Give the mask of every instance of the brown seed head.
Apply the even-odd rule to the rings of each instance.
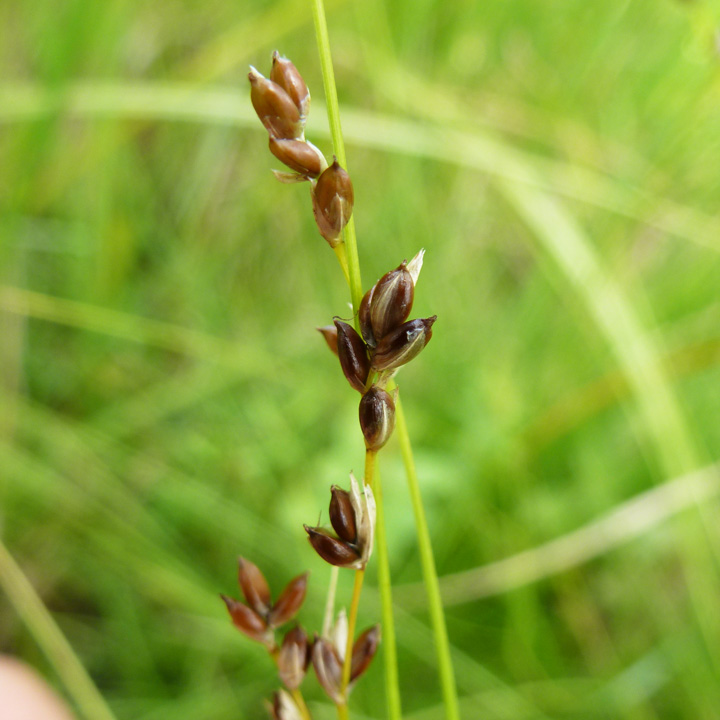
[[[253,610],[247,606],[235,600],[224,595],[221,595],[222,600],[224,601],[235,627],[253,640],[264,644],[268,646],[272,645],[272,636],[264,619]]]
[[[354,202],[354,193],[351,180],[348,174],[339,164],[335,158],[333,164],[321,173],[312,192],[313,209],[317,226],[321,234],[333,248],[338,244],[341,233],[351,216]]]
[[[338,355],[338,333],[337,328],[334,326],[325,326],[316,328],[323,336],[330,350],[336,355]]]
[[[370,310],[373,296],[377,283],[369,290],[364,295],[361,302],[358,313],[358,317],[361,333],[364,340],[370,348],[376,347],[376,340],[373,331],[371,320],[371,315]]]
[[[286,91],[298,109],[300,116],[304,121],[308,114],[310,102],[310,93],[304,80],[293,63],[289,60],[279,55],[277,49],[273,54],[272,67],[270,75],[270,80],[276,83]]]
[[[350,681],[353,682],[363,674],[370,664],[376,653],[380,642],[380,625],[375,625],[365,630],[354,643],[352,652]]]
[[[339,319],[335,319],[334,324],[337,330],[338,355],[343,373],[352,387],[360,392],[364,392],[370,368],[370,362],[365,344],[353,327]]]
[[[271,593],[267,582],[264,576],[257,566],[244,558],[240,557],[238,563],[239,567],[238,578],[240,587],[249,606],[257,613],[261,616],[265,617],[270,609],[271,601]]]
[[[414,281],[404,261],[399,267],[385,274],[377,283],[374,290],[370,306],[370,320],[374,337],[379,341],[389,332],[402,324],[410,314],[414,298]]]
[[[342,686],[342,662],[335,647],[327,640],[323,638],[316,638],[312,652],[312,661],[319,683],[331,699],[337,704],[341,703],[343,699],[341,690]]]
[[[276,83],[263,77],[256,69],[252,68],[248,76],[251,84],[251,100],[256,113],[272,137],[280,139],[301,139],[303,135],[303,127],[298,109],[293,101],[286,91]]]
[[[425,319],[418,319],[406,322],[390,332],[377,343],[372,359],[372,368],[379,371],[393,369],[402,366],[411,360],[422,350],[432,337],[432,326],[438,316]]]
[[[305,675],[310,659],[308,640],[307,634],[301,627],[297,626],[286,633],[277,658],[279,677],[288,689],[294,690],[299,687]]]
[[[374,385],[362,397],[359,408],[359,418],[367,449],[376,451],[383,447],[391,435],[395,425],[395,404],[392,397],[383,389]]]
[[[332,565],[340,567],[356,567],[361,555],[356,547],[333,536],[323,529],[319,527],[311,527],[304,524],[304,528],[308,534],[309,541],[320,557],[327,562]]]
[[[325,169],[326,165],[325,159],[317,148],[309,142],[292,139],[276,139],[271,135],[269,139],[269,148],[273,155],[290,168],[305,178],[315,178]]]
[[[306,595],[308,573],[304,573],[291,580],[284,589],[270,610],[268,617],[268,623],[270,627],[277,627],[291,620],[301,607]]]
[[[355,512],[349,492],[342,489],[334,484],[331,488],[332,495],[329,510],[329,515],[332,526],[341,540],[354,544],[357,539],[357,529],[356,525]]]

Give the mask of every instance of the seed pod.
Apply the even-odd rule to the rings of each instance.
[[[305,141],[292,139],[276,139],[271,135],[269,139],[269,148],[273,155],[290,168],[306,178],[316,178],[327,166],[324,157],[316,147],[310,143]]]
[[[411,360],[422,350],[432,337],[432,326],[438,316],[425,319],[418,319],[406,322],[390,332],[377,343],[371,362],[372,368],[378,371],[392,369],[402,366]]]
[[[361,333],[364,340],[370,348],[376,347],[376,340],[373,331],[371,320],[371,315],[370,310],[373,296],[377,283],[369,290],[364,295],[358,311],[358,317]]]
[[[332,565],[340,567],[356,567],[360,559],[360,553],[354,546],[331,535],[326,531],[319,527],[311,527],[304,524],[304,528],[308,534],[310,543],[321,558]]]
[[[300,73],[292,62],[286,58],[281,56],[277,50],[273,54],[272,67],[270,75],[270,80],[276,83],[286,91],[296,106],[303,121],[308,116],[310,101],[310,94],[306,84]]]
[[[268,626],[264,619],[249,607],[235,600],[224,595],[221,595],[222,600],[224,601],[235,627],[253,640],[268,645],[271,641],[271,634],[269,633]]]
[[[370,664],[376,653],[380,642],[380,625],[375,625],[365,630],[354,643],[352,652],[350,682],[354,681],[363,674]]]
[[[389,332],[402,324],[410,314],[414,298],[414,281],[404,261],[399,267],[385,274],[376,284],[371,298],[369,315],[374,337],[379,341]]]
[[[251,84],[251,100],[256,113],[272,137],[280,139],[301,139],[303,135],[303,127],[298,109],[292,99],[284,89],[276,83],[263,77],[252,65],[248,76]]]
[[[352,544],[356,543],[357,537],[357,531],[354,507],[349,493],[336,485],[331,486],[332,495],[329,510],[330,521],[333,527],[340,539]]]
[[[352,387],[360,392],[364,392],[370,368],[370,362],[365,344],[353,327],[335,318],[334,323],[337,330],[337,338],[338,354],[342,370],[346,378]]]
[[[368,450],[376,451],[383,447],[393,432],[395,421],[395,404],[392,397],[384,390],[374,385],[362,397],[359,408],[359,415],[360,425],[365,439],[365,443]]]
[[[240,557],[238,563],[239,567],[238,578],[240,587],[247,602],[255,612],[264,617],[269,611],[271,604],[271,596],[268,584],[264,576],[257,566],[244,558]]]
[[[303,717],[293,698],[284,690],[274,692],[272,704],[268,704],[268,708],[272,720],[303,720]]]
[[[336,355],[338,355],[338,333],[337,328],[334,326],[325,326],[316,328],[323,336],[330,350]]]
[[[314,216],[320,233],[332,247],[338,246],[340,234],[351,217],[354,201],[354,194],[351,180],[348,174],[334,158],[333,164],[321,173],[312,191],[312,197]]]
[[[312,661],[319,683],[331,699],[337,704],[342,703],[342,663],[334,646],[327,640],[323,638],[317,638],[314,643],[312,653]]]
[[[289,690],[294,690],[299,687],[306,673],[309,661],[309,648],[307,635],[303,629],[299,626],[290,630],[285,636],[277,658],[277,665],[280,678]]]
[[[268,616],[268,623],[270,627],[277,627],[291,620],[300,608],[305,598],[307,586],[307,579],[308,573],[304,573],[291,580],[284,589],[271,609]]]

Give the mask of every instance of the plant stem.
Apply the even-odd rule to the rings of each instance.
[[[396,424],[415,515],[419,549],[435,638],[439,669],[447,720],[459,720],[457,693],[444,615],[429,534],[416,474],[412,450],[402,407],[398,398],[396,406]],[[382,510],[379,510],[379,523],[384,527],[378,532],[377,543],[379,562],[379,580],[383,610],[383,628],[388,644],[393,646],[385,655],[387,665],[386,674],[388,713],[390,717],[400,717],[400,699],[392,613],[392,604],[387,545]],[[347,170],[344,144],[326,19],[322,0],[312,0],[313,13],[317,41],[321,62],[330,128],[335,154],[340,164]],[[363,294],[353,217],[345,230],[348,272],[345,277],[350,288],[354,312],[357,313]],[[341,706],[337,706],[340,720],[346,720],[340,716]],[[346,666],[342,675],[346,677]]]
[[[395,402],[396,416],[396,428],[406,472],[411,500],[415,517],[418,545],[431,620],[434,634],[440,679],[447,720],[460,720],[456,686],[445,619],[427,522],[424,510],[406,422],[399,395]]]
[[[313,15],[317,42],[321,65],[330,127],[334,153],[340,165],[347,171],[347,165],[345,149],[340,119],[339,107],[329,40],[327,24],[323,0],[312,0]],[[351,217],[344,231],[344,243],[347,249],[347,269],[346,278],[350,288],[354,313],[357,313],[362,297],[362,284],[357,249],[357,244],[353,217]]]
[[[83,717],[87,720],[117,720],[95,685],[73,649],[25,575],[17,564],[4,544],[0,540],[0,583],[17,613],[22,619],[59,676]]]
[[[347,687],[350,681],[352,654],[359,604],[365,573],[365,569],[359,569],[355,573],[353,592],[348,619],[348,633],[343,666],[342,683],[341,688],[345,698],[345,703],[347,703]]]
[[[324,615],[322,634],[323,637],[328,637],[332,626],[334,614],[335,600],[337,586],[339,573],[339,568],[336,566],[332,566]]]
[[[308,709],[301,692],[298,688],[290,692],[301,714],[303,720],[311,720],[311,716]]]
[[[392,593],[383,499],[381,478],[376,468],[373,494],[376,502],[377,518],[376,528],[378,563],[378,581],[381,599],[382,617],[382,646],[384,662],[387,716],[391,720],[401,720],[402,714],[398,672],[396,639],[392,601]]]

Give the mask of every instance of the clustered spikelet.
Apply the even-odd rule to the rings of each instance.
[[[368,668],[377,651],[380,641],[380,625],[374,625],[363,631],[353,643],[350,665],[350,678],[344,695],[342,685],[342,678],[348,635],[348,624],[344,611],[341,611],[329,637],[317,637],[314,641],[312,651],[312,663],[319,682],[329,697],[336,703],[345,702],[347,693],[351,691],[356,681]]]
[[[297,613],[304,602],[307,586],[307,573],[297,576],[288,583],[276,601],[272,602],[269,586],[264,576],[257,566],[244,558],[239,558],[238,582],[247,605],[225,595],[221,596],[236,627],[247,636],[271,649],[275,647],[274,630],[290,621]]]
[[[363,298],[358,311],[359,334],[350,324],[336,318],[334,322],[336,330],[334,334],[327,328],[320,329],[329,345],[338,355],[342,371],[351,386],[362,394],[359,410],[359,419],[367,450],[375,451],[382,449],[394,430],[395,400],[385,389],[387,382],[397,370],[415,357],[430,341],[436,316],[423,319],[407,320],[412,309],[415,287],[423,263],[424,249],[409,262],[405,261],[379,279]]]
[[[248,76],[251,84],[251,100],[256,113],[268,132],[270,152],[293,172],[273,171],[278,180],[285,183],[310,182],[313,213],[320,233],[333,248],[341,242],[341,234],[351,216],[354,202],[353,186],[348,174],[339,164],[335,157],[329,166],[322,152],[305,138],[305,126],[310,106],[310,93],[302,77],[293,63],[275,51],[269,80],[252,67]]]
[[[349,492],[332,485],[329,512],[331,524],[335,533],[326,528],[305,526],[310,543],[321,558],[332,565],[345,568],[364,569],[372,553],[376,518],[375,500],[371,488],[366,484],[362,495],[356,477],[350,473],[351,487]]]
[[[349,692],[375,656],[380,642],[380,625],[367,628],[351,644],[346,614],[342,610],[328,636],[310,636],[300,624],[287,631],[279,645],[274,637],[277,629],[293,619],[304,602],[307,586],[307,572],[292,579],[274,602],[266,578],[256,565],[240,557],[238,582],[246,603],[221,595],[234,625],[245,635],[264,645],[274,659],[284,688],[275,692],[267,707],[272,720],[311,720],[299,690],[311,664],[322,687],[335,704],[346,704]],[[337,316],[331,325],[319,328],[330,350],[337,355],[343,373],[352,388],[360,392],[359,421],[367,451],[372,454],[384,446],[394,430],[397,392],[389,393],[386,385],[398,369],[414,358],[429,342],[436,317],[409,320],[424,255],[423,249],[409,262],[404,261],[381,277],[363,296],[356,319],[358,330]],[[269,152],[291,171],[272,171],[281,183],[309,182],[314,219],[321,235],[335,249],[343,242],[342,234],[353,212],[354,194],[351,178],[334,156],[330,165],[321,151],[304,137],[310,104],[310,91],[294,63],[274,52],[269,79],[251,67],[249,74],[251,103],[268,134]],[[371,486],[363,482],[362,487],[351,472],[349,491],[333,484],[329,510],[330,527],[304,525],[311,546],[322,559],[333,566],[364,571],[372,554],[377,510]],[[344,677],[345,655],[349,646],[350,655]]]

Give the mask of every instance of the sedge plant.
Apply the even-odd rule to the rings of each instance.
[[[397,665],[388,551],[377,457],[397,426],[418,532],[418,544],[435,636],[440,681],[448,720],[459,719],[455,685],[436,572],[406,424],[394,378],[399,369],[415,358],[430,341],[436,317],[409,319],[424,257],[424,249],[387,272],[368,291],[363,291],[353,220],[354,192],[346,161],[326,23],[322,1],[314,0],[313,9],[334,148],[332,162],[304,136],[311,98],[306,83],[294,64],[275,51],[268,78],[251,66],[249,76],[252,105],[268,133],[269,150],[287,169],[273,171],[280,183],[309,185],[311,205],[318,231],[336,255],[351,292],[353,318],[336,317],[320,330],[351,388],[360,394],[358,418],[365,449],[365,471],[360,482],[351,474],[349,488],[330,486],[329,527],[304,525],[308,540],[321,559],[333,566],[323,631],[311,635],[299,624],[288,629],[280,641],[276,631],[292,620],[302,605],[307,587],[307,573],[292,579],[274,603],[267,581],[257,566],[242,557],[239,563],[239,584],[246,603],[222,596],[235,627],[265,647],[276,666],[282,686],[267,705],[273,720],[311,720],[311,716],[300,687],[311,665],[319,683],[337,709],[338,720],[349,720],[349,694],[375,656],[384,634],[385,676],[388,719],[399,720],[402,714]],[[376,545],[383,621],[356,634],[364,576]],[[343,609],[332,622],[338,571],[354,572],[353,590],[347,614]]]

